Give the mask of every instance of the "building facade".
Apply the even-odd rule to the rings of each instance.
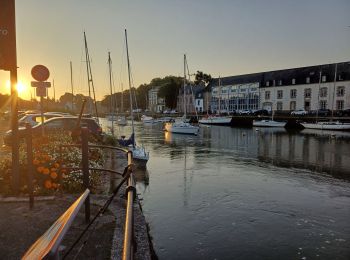
[[[159,86],[157,87],[151,87],[153,88],[148,91],[148,108],[151,112],[156,113],[162,113],[165,109],[165,101],[163,98],[159,98],[158,96],[158,92],[160,88]]]
[[[320,109],[341,110],[350,109],[350,62],[338,63],[296,68],[242,75],[214,79],[208,86],[211,90],[210,108],[212,113],[226,112],[230,113],[241,110],[253,110],[260,109],[284,111],[291,111],[299,109],[303,109],[310,111]]]

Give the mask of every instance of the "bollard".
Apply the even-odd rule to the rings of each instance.
[[[85,189],[89,189],[89,164],[88,151],[89,153],[88,142],[89,132],[87,128],[82,126],[81,131],[82,151],[82,162],[83,180],[83,184]],[[85,201],[85,220],[87,224],[90,220],[90,196],[88,196]]]
[[[34,205],[33,185],[33,159],[32,137],[32,128],[30,124],[28,122],[26,125],[26,138],[27,158],[28,171],[27,176],[27,182],[29,194],[29,205],[30,209],[32,209]]]

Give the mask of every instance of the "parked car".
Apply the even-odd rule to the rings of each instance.
[[[300,116],[305,115],[309,114],[307,113],[309,112],[303,109],[297,109],[299,110],[295,110],[290,113],[291,115],[295,115]]]
[[[335,112],[335,115],[338,116],[350,116],[350,109],[346,109],[344,110],[339,110]]]
[[[34,126],[40,123],[41,123],[41,114],[28,114],[19,119],[18,124],[20,126],[21,126],[25,127],[28,122],[31,126]],[[60,117],[64,116],[60,114],[49,113],[45,113],[43,114],[44,120],[44,122],[48,120],[49,119],[56,117]]]
[[[269,115],[269,111],[264,109],[262,109],[258,110],[253,111],[253,113],[252,114],[256,116],[262,115],[266,116]]]
[[[312,110],[312,115],[324,116],[328,116],[332,114],[332,111],[328,109],[321,109],[313,111]]]
[[[32,127],[33,136],[41,134],[43,125],[46,132],[65,131],[71,131],[75,128],[77,123],[78,117],[72,117],[56,117],[49,119],[42,124],[42,123]],[[90,118],[81,118],[81,126],[88,128],[90,134],[98,139],[102,138],[102,129],[94,119]],[[12,130],[10,130],[5,133],[3,140],[5,145],[11,145],[12,141]],[[20,127],[18,131],[19,140],[20,139],[25,137],[26,128]]]
[[[239,113],[241,115],[250,115],[251,114],[251,110],[245,109],[247,110],[240,110]]]

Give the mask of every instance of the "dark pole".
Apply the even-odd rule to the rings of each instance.
[[[14,192],[17,193],[19,190],[19,153],[18,130],[18,95],[16,87],[17,83],[17,68],[15,68],[10,71],[11,85],[11,117],[12,139],[12,184]]]
[[[28,123],[26,126],[27,133],[26,134],[27,157],[28,172],[27,173],[27,180],[29,195],[29,203],[30,209],[32,209],[34,205],[33,185],[33,157],[32,138],[32,129],[30,124]]]
[[[88,137],[89,133],[87,128],[83,127],[82,129],[81,127],[82,143],[82,160],[83,180],[83,184],[85,189],[89,189],[89,167],[88,148]],[[88,196],[85,201],[85,220],[87,224],[90,220],[90,197]]]

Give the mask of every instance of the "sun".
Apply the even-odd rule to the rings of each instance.
[[[21,97],[25,96],[28,91],[28,88],[22,81],[18,81],[17,86],[16,84],[17,93],[18,91],[18,96],[22,96]],[[11,85],[9,80],[7,81],[6,82],[6,88],[7,88],[9,93],[11,93]]]

